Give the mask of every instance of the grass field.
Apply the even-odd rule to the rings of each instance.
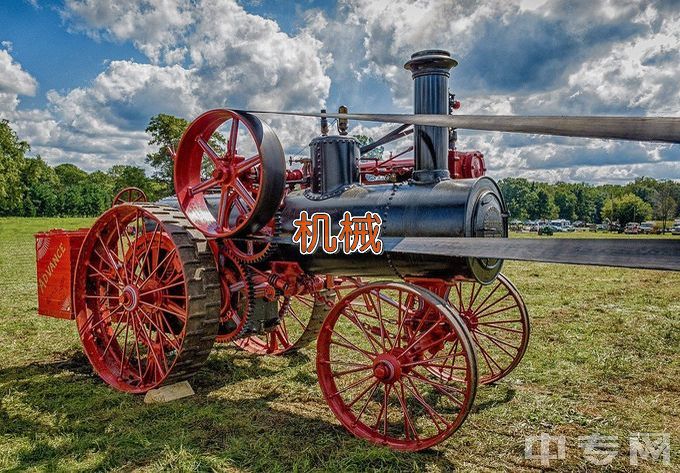
[[[163,405],[144,405],[142,398],[115,392],[94,376],[81,350],[74,323],[37,316],[33,232],[54,227],[75,228],[91,223],[85,219],[0,219],[0,470],[81,470],[290,471],[539,471],[539,461],[524,459],[524,437],[543,433],[567,436],[566,460],[552,460],[550,467],[560,471],[584,471],[596,468],[586,463],[577,437],[594,434],[617,436],[620,450],[609,470],[632,471],[628,458],[628,435],[633,432],[669,433],[671,438],[671,466],[641,461],[642,471],[677,471],[680,407],[680,273],[518,263],[506,263],[504,271],[523,293],[530,312],[533,330],[529,348],[519,368],[496,385],[478,388],[474,411],[459,431],[435,449],[413,454],[397,453],[365,443],[348,435],[328,410],[315,379],[313,350],[282,358],[253,357],[228,346],[216,346],[208,362],[192,382],[197,396]]]

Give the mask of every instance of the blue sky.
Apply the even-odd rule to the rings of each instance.
[[[162,111],[191,119],[203,110],[222,106],[309,110],[346,104],[354,111],[407,112],[411,109],[411,77],[401,66],[413,51],[426,48],[448,48],[461,64],[452,73],[451,87],[463,103],[461,113],[651,115],[677,116],[680,103],[680,0],[596,0],[416,0],[364,0],[277,2],[258,0],[65,0],[43,1],[14,0],[0,3],[0,118],[6,118],[33,149],[51,163],[73,162],[91,171],[120,163],[141,164],[149,149],[144,129],[151,116]],[[621,182],[640,176],[680,179],[680,153],[678,146],[462,132],[459,147],[483,151],[493,177],[513,175],[551,181]],[[317,128],[312,119],[271,119],[286,149],[294,151],[304,147]],[[354,123],[355,131],[376,135],[388,127]]]

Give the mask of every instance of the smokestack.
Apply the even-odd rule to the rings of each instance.
[[[450,69],[456,66],[457,62],[451,56],[449,52],[441,50],[425,50],[412,54],[411,59],[404,65],[405,69],[410,70],[414,81],[414,114],[449,114],[448,80],[450,75]],[[432,126],[414,126],[414,142],[415,166],[413,177],[415,181],[426,183],[449,178],[448,161],[448,143],[449,139],[448,128]]]

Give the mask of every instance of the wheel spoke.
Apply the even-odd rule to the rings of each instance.
[[[227,156],[233,159],[236,154],[237,149],[236,144],[238,136],[239,123],[239,119],[235,117],[232,117],[232,122],[231,126],[229,139],[227,145]]]
[[[204,152],[209,158],[213,163],[216,168],[221,168],[224,166],[220,157],[217,153],[203,138],[199,136],[196,141]]]
[[[240,175],[250,170],[261,163],[260,155],[258,154],[243,161],[236,166],[236,175]]]
[[[205,192],[217,186],[221,183],[221,179],[214,177],[210,177],[210,178],[188,189],[189,194],[192,196]]]
[[[255,201],[253,197],[249,191],[245,187],[240,179],[237,176],[233,181],[233,188],[237,194],[238,194],[246,205],[252,210],[255,206]]]

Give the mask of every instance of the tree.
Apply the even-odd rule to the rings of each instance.
[[[127,187],[136,187],[144,191],[151,200],[155,200],[152,194],[152,187],[149,179],[146,175],[145,171],[140,167],[128,165],[115,165],[107,172],[112,182],[113,192],[116,193]]]
[[[526,179],[522,178],[505,178],[500,181],[499,184],[511,217],[514,219],[524,220],[529,218],[533,218],[533,213],[537,203],[537,196],[533,184]]]
[[[369,159],[378,160],[382,159],[384,148],[383,146],[379,146],[374,149],[363,155],[361,159]],[[352,136],[359,142],[360,146],[364,146],[369,144],[373,142],[373,138],[361,134]]]
[[[156,193],[157,197],[164,197],[174,192],[173,177],[174,164],[171,152],[176,150],[183,134],[189,124],[187,120],[166,114],[159,114],[151,118],[145,131],[152,136],[148,145],[159,147],[155,152],[147,154],[145,161],[155,169],[153,177],[162,184],[160,192]],[[225,154],[227,141],[222,134],[216,131],[209,141],[210,146],[220,155]],[[212,172],[213,166],[210,160],[205,159],[202,172],[205,177]],[[230,126],[230,122],[226,122],[225,126]]]
[[[548,190],[542,186],[536,192],[536,202],[532,211],[531,218],[538,219],[551,219],[556,217],[558,213],[557,205],[556,207],[552,196]]]
[[[81,183],[87,179],[88,175],[86,172],[74,165],[69,163],[57,165],[54,169],[61,183],[65,187],[72,187]]]
[[[170,150],[176,150],[180,140],[189,123],[187,120],[166,114],[159,114],[152,117],[145,131],[152,136],[148,145],[159,147],[155,152],[147,154],[145,161],[155,169],[154,177],[164,184],[168,195],[173,191],[173,162]]]
[[[59,212],[59,189],[61,186],[59,178],[56,173],[39,155],[35,158],[26,159],[22,175],[22,181],[24,188],[24,196],[23,200],[24,204],[23,215],[28,216],[56,216]]]
[[[554,202],[558,209],[558,214],[559,218],[570,220],[574,220],[576,217],[577,198],[568,188],[558,188],[555,193]]]
[[[632,222],[640,222],[650,218],[652,211],[652,206],[636,195],[631,193],[619,197],[607,199],[604,204],[602,212],[604,216],[612,221],[617,221],[622,225]]]
[[[0,215],[17,215],[22,213],[24,188],[21,179],[23,168],[25,164],[25,154],[31,149],[27,142],[19,140],[18,136],[10,126],[8,120],[3,120],[0,120]]]
[[[669,181],[661,183],[655,197],[655,204],[654,208],[657,218],[662,219],[662,231],[665,232],[667,228],[667,221],[673,218],[675,215],[677,207],[677,203],[673,196],[673,184]]]

